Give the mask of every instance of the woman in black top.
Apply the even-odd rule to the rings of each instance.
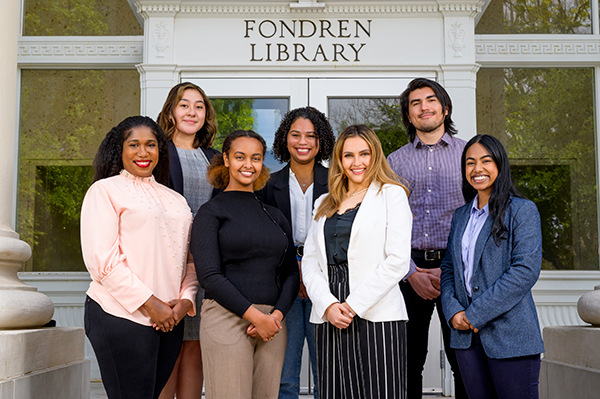
[[[190,246],[195,261],[198,278],[205,291],[201,317],[200,333],[203,361],[206,367],[205,384],[207,398],[277,397],[287,338],[283,319],[298,292],[299,276],[289,223],[280,211],[257,200],[253,191],[264,186],[270,174],[263,163],[266,146],[261,136],[252,131],[235,130],[224,140],[223,156],[214,158],[208,171],[208,178],[213,186],[225,190],[201,207],[194,221]]]

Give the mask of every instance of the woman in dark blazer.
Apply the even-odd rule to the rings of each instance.
[[[281,211],[290,223],[297,255],[298,265],[300,269],[304,243],[312,218],[312,212],[315,200],[323,194],[327,193],[328,171],[320,162],[330,158],[335,140],[332,129],[325,115],[313,107],[304,107],[289,111],[284,117],[275,135],[273,147],[275,158],[288,164],[282,169],[273,173],[265,188],[256,194],[265,204],[276,207]],[[279,399],[297,398],[299,393],[300,370],[302,353],[305,338],[308,345],[314,380],[316,382],[316,359],[313,329],[309,320],[312,304],[301,281],[299,293],[286,317],[288,336],[287,348],[282,372]],[[317,399],[316,385],[313,396]]]
[[[477,135],[466,144],[462,157],[463,193],[467,204],[456,210],[453,219],[445,258],[441,266],[441,299],[446,318],[451,328],[451,347],[455,349],[460,370],[470,399],[503,399],[538,398],[540,355],[544,350],[537,314],[531,290],[540,275],[542,256],[542,240],[539,214],[534,203],[522,197],[513,185],[507,154],[501,143],[494,137],[487,135]]]
[[[208,98],[201,88],[192,83],[186,82],[174,86],[170,91],[158,117],[158,123],[164,131],[168,139],[169,157],[169,173],[170,187],[185,197],[194,216],[200,207],[213,196],[213,188],[207,180],[206,172],[212,158],[220,152],[211,148],[217,132],[216,114]],[[203,378],[201,351],[199,341],[199,314],[204,293],[201,287],[196,297],[197,316],[186,317],[184,321],[184,341],[181,352],[171,377],[159,399],[173,399],[176,393],[178,399],[191,399],[200,398],[202,394]]]

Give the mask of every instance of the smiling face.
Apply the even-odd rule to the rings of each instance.
[[[203,97],[196,89],[186,89],[183,93],[182,97],[175,107],[172,112],[172,118],[174,118],[175,130],[174,136],[181,134],[184,135],[194,135],[201,129],[205,122],[206,113],[206,109]]]
[[[131,134],[125,140],[123,144],[122,157],[123,166],[126,171],[136,176],[143,177],[150,177],[159,160],[159,153],[158,142],[154,134],[150,128],[143,126],[132,128]]]
[[[319,150],[319,144],[313,123],[308,119],[302,118],[298,118],[291,125],[287,138],[287,148],[290,154],[291,161],[300,164],[308,164],[313,162]]]
[[[494,183],[498,175],[498,169],[496,164],[486,149],[479,143],[475,143],[468,148],[465,155],[465,176],[468,183],[476,189],[479,195],[479,200],[480,208],[487,204],[493,188]]]
[[[444,120],[449,111],[444,110],[434,91],[429,86],[414,90],[409,94],[408,117],[409,121],[415,128],[418,134],[429,134],[442,136],[444,133]]]
[[[343,145],[341,162],[344,172],[348,179],[348,191],[351,192],[363,188],[368,182],[364,181],[371,161],[371,151],[367,142],[360,137],[355,137],[357,136],[346,139]]]
[[[223,156],[225,166],[229,169],[229,174],[230,178],[229,183],[225,191],[229,191],[233,190],[240,191],[248,191],[252,192],[254,183],[257,180],[261,173],[263,162],[263,146],[257,139],[248,137],[239,137],[232,142],[228,154],[224,153]]]

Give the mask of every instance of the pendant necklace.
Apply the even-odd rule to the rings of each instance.
[[[309,176],[306,180],[302,181],[301,182],[297,175],[296,174],[296,177],[298,181],[303,189],[306,188],[307,185],[310,181],[312,177],[313,176]]]
[[[352,194],[347,193],[347,195],[346,193],[347,198],[350,198],[358,195],[368,190],[368,187],[365,188]]]

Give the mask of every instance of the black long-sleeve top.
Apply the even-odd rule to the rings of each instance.
[[[261,203],[252,192],[234,191],[224,191],[200,207],[193,224],[190,246],[200,284],[206,290],[205,298],[215,300],[221,305],[241,317],[252,304],[264,304],[273,306],[285,315],[291,307],[299,288],[299,274],[289,222],[278,209]]]

